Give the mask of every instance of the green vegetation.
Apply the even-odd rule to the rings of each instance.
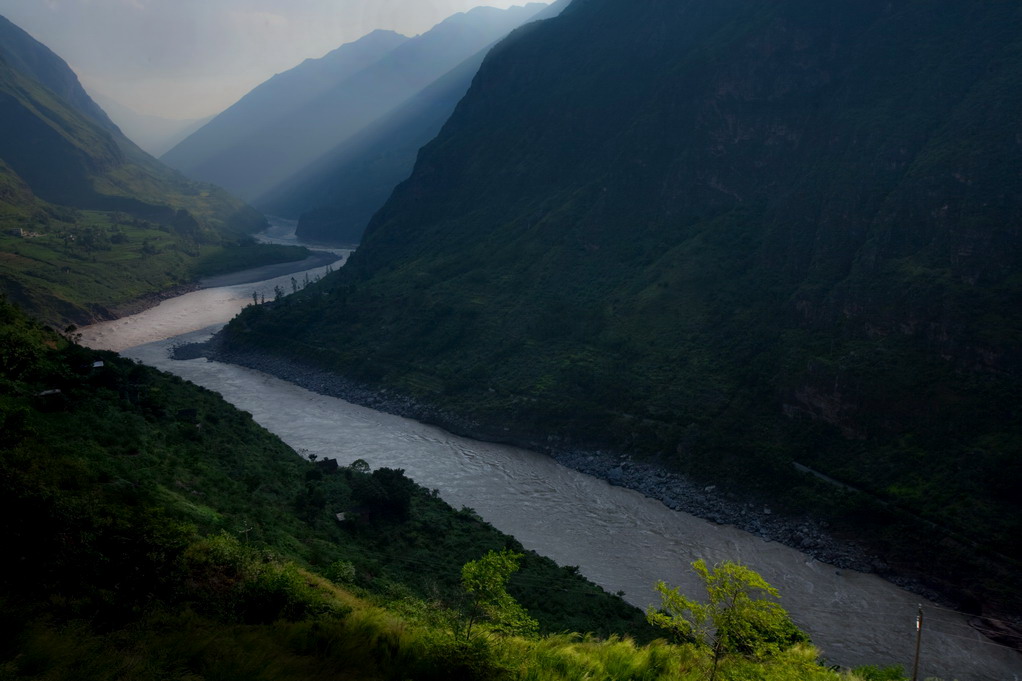
[[[711,569],[701,560],[693,563],[693,568],[705,584],[708,600],[705,604],[690,599],[661,581],[655,587],[662,601],[659,609],[650,609],[646,616],[650,623],[667,631],[678,641],[693,641],[712,650],[712,665],[709,676],[710,681],[716,678],[720,663],[729,654],[738,653],[758,659],[771,658],[797,644],[809,642],[808,637],[795,626],[785,611],[775,600],[780,594],[759,575],[747,567],[726,561]]]
[[[37,316],[61,327],[69,322],[82,323],[101,318],[147,294],[157,293],[223,267],[243,267],[305,257],[297,252],[286,254],[279,248],[236,247],[245,235],[265,226],[264,217],[218,188],[191,181],[157,162],[124,137],[81,88],[75,76],[61,59],[4,19],[0,24],[4,37],[0,71],[0,189],[0,290]]]
[[[311,252],[305,247],[274,244],[260,244],[250,240],[240,240],[238,244],[229,248],[215,251],[211,254],[204,257],[196,263],[194,270],[195,275],[205,277],[268,265],[298,261],[307,258]]]
[[[255,245],[249,237],[204,236],[164,223],[137,218],[126,212],[87,211],[38,203],[27,216],[0,214],[0,289],[39,318],[62,328],[68,323],[83,324],[98,318],[109,318],[119,309],[149,294],[194,282],[196,278],[270,264],[300,260],[308,255],[307,249],[287,246]],[[187,222],[191,219],[182,213],[181,220]]]
[[[834,2],[633,3],[622,0],[575,2],[561,17],[529,26],[490,52],[472,87],[438,137],[421,151],[416,170],[375,216],[358,251],[343,270],[281,306],[248,311],[227,328],[230,345],[287,355],[417,400],[474,435],[543,446],[562,444],[636,454],[789,514],[821,517],[839,537],[865,541],[892,572],[923,578],[971,611],[1018,612],[1022,609],[1022,411],[1021,249],[1022,199],[1018,178],[1017,111],[1022,110],[1022,8],[1009,3],[909,2],[892,5]],[[795,467],[796,462],[846,485],[838,488]]]
[[[455,511],[396,471],[357,465],[344,469],[306,461],[213,393],[135,363],[69,343],[0,301],[0,507],[5,520],[0,529],[6,560],[0,576],[0,679],[251,679],[271,681],[331,679],[514,679],[695,680],[703,678],[711,658],[698,646],[655,641],[640,612],[548,560],[527,552],[467,511]],[[818,665],[813,649],[800,644],[763,659],[733,653],[720,662],[720,679],[858,680]],[[479,605],[507,610],[512,596],[535,618],[543,637],[507,635],[505,622],[479,623],[466,635],[463,579]],[[558,633],[573,629],[601,634]],[[521,569],[507,580],[520,557]]]
[[[472,627],[478,617],[485,616],[493,625],[497,631],[529,637],[535,635],[539,628],[539,623],[529,615],[505,589],[512,573],[518,571],[521,555],[504,549],[499,553],[491,551],[478,560],[466,563],[462,569],[462,586],[471,599],[463,635],[470,640],[472,636]]]

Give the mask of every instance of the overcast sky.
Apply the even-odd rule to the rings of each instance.
[[[482,5],[501,7],[526,4],[526,0],[0,0],[0,12],[63,57],[78,74],[84,85],[142,113],[177,118],[199,118],[217,113],[273,74],[291,68],[307,57],[318,57],[379,27],[410,35],[421,33],[450,15]]]

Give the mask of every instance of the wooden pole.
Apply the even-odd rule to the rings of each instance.
[[[917,634],[916,641],[915,656],[912,677],[912,681],[918,681],[918,676],[921,647],[921,638],[923,622],[923,612],[921,604],[919,606],[917,618]]]

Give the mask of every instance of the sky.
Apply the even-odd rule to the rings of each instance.
[[[450,15],[482,5],[504,8],[524,4],[527,0],[0,0],[0,13],[52,49],[69,63],[87,89],[105,95],[143,114],[183,119],[200,118],[218,113],[274,74],[291,68],[306,58],[319,57],[380,27],[412,36],[423,32]]]

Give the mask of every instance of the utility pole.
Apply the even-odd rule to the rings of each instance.
[[[921,603],[918,608],[917,623],[917,633],[916,640],[915,657],[911,681],[918,681],[918,676],[921,646],[921,638],[923,622],[923,612]]]

